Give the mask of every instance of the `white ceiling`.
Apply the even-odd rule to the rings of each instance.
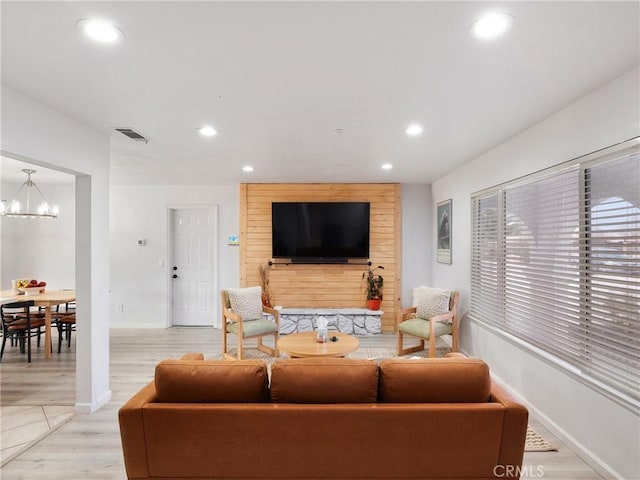
[[[73,184],[75,181],[75,176],[70,174],[33,164],[0,155],[0,178],[3,182],[21,184],[27,179],[27,175],[21,170],[26,169],[36,170],[36,173],[32,174],[32,179],[37,185],[46,184]],[[3,198],[8,195],[9,191],[4,193]]]
[[[102,130],[112,137],[112,184],[187,184],[255,182],[379,182],[428,183],[499,144],[639,64],[640,11],[638,2],[119,2],[2,2],[2,84]],[[120,45],[107,47],[89,43],[76,31],[77,20],[92,17],[108,18],[127,35]],[[483,13],[497,9],[514,16],[513,28],[500,40],[480,42],[471,37],[468,27]],[[111,128],[131,127],[153,140],[148,144],[134,143]],[[403,131],[410,122],[420,122],[426,130],[420,138],[408,138]],[[195,130],[203,124],[213,124],[220,133],[212,139],[201,138]],[[251,175],[241,171],[245,163],[256,167]],[[394,163],[393,171],[381,171],[381,163]]]

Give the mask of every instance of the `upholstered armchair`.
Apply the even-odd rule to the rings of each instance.
[[[243,353],[243,340],[250,338],[257,338],[257,349],[276,357],[280,355],[277,346],[279,335],[279,312],[273,308],[262,306],[262,290],[260,286],[254,287],[221,290],[222,320],[222,350],[223,358],[241,360]],[[237,353],[235,357],[228,353],[228,334],[237,335]],[[274,348],[263,344],[262,336],[274,335]],[[273,316],[274,322],[263,317],[263,312]]]
[[[458,322],[457,311],[459,296],[459,292],[423,287],[417,287],[414,291],[414,307],[400,310],[396,316],[397,348],[399,356],[420,351],[425,349],[425,340],[429,341],[429,357],[436,357],[436,338],[445,335],[452,335],[452,351],[456,352],[458,348]],[[418,338],[420,343],[416,346],[404,348],[404,335]]]

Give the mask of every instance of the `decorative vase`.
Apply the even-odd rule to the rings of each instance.
[[[369,299],[368,301],[367,299],[368,309],[371,310],[378,310],[380,309],[381,301],[383,300],[379,299]]]

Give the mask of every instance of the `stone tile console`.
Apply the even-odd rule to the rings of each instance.
[[[308,308],[279,308],[280,314],[280,334],[284,335],[294,333],[315,330],[317,325],[317,319],[322,316],[327,320],[329,331],[338,331],[343,333],[359,335],[377,334],[381,334],[381,317],[384,312],[379,310],[375,311],[366,309],[348,308],[330,309]]]

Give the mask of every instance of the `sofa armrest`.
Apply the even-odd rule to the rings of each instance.
[[[455,311],[451,311],[438,315],[434,316],[429,319],[432,323],[435,322],[445,322],[452,321],[454,316],[455,316]]]
[[[279,311],[271,307],[263,306],[262,308],[263,312],[271,315],[275,318],[274,319],[275,324],[279,326],[280,315]]]
[[[125,466],[128,478],[133,479],[140,478],[145,479],[149,477],[146,444],[142,413],[142,409],[146,404],[154,402],[156,398],[156,392],[153,380],[139,391],[121,407],[118,413],[119,423]]]
[[[396,317],[396,330],[400,323],[406,319],[409,315],[414,314],[417,312],[417,307],[410,307],[408,308],[402,309],[397,312]]]
[[[505,413],[503,427],[502,442],[499,461],[499,465],[509,465],[522,466],[528,421],[528,409],[518,401],[502,387],[494,382],[492,382],[491,395],[491,401],[502,404],[505,408]]]
[[[223,317],[225,324],[229,321],[236,322],[241,322],[242,318],[236,313],[227,308],[223,309]]]

